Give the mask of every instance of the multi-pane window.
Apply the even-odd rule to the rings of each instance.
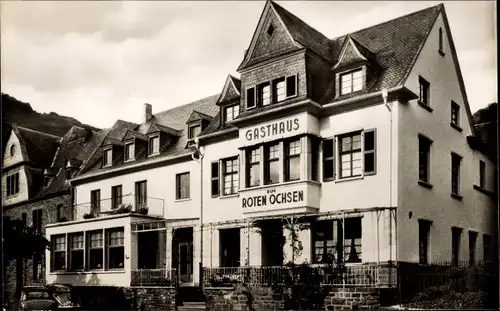
[[[124,158],[125,156],[125,161],[131,160],[135,158],[134,154],[135,152],[135,144],[133,143],[129,143],[125,144],[125,153]]]
[[[274,102],[279,102],[285,100],[286,98],[285,78],[279,78],[281,79],[276,79],[273,84],[273,92]]]
[[[300,162],[301,144],[300,139],[292,141],[285,142],[285,160],[284,158],[285,164],[285,181],[289,181],[296,180],[300,179]]]
[[[452,263],[453,265],[457,265],[459,261],[460,246],[461,240],[462,229],[461,228],[453,227],[452,230]]]
[[[358,91],[362,89],[362,69],[358,69],[353,71],[346,73],[340,75],[340,95],[343,95]]]
[[[459,111],[460,113],[460,107],[456,102],[452,101],[451,102],[451,123],[456,126],[459,126],[460,124],[459,115],[460,117]]]
[[[123,228],[119,229],[111,230],[107,231],[107,269],[124,269],[124,233]]]
[[[199,135],[201,131],[201,125],[191,125],[193,126],[189,126],[188,131],[188,139],[193,139]]]
[[[235,105],[224,108],[224,113],[226,123],[227,122],[233,120],[239,116],[240,108],[239,104]]]
[[[87,260],[87,268],[92,270],[97,269],[103,269],[104,247],[104,241],[102,229],[98,231],[87,232],[88,249]]]
[[[220,185],[219,176],[219,162],[212,162],[211,165],[211,195],[215,197],[215,196],[219,196],[219,189]]]
[[[34,228],[36,232],[41,232],[43,225],[43,209],[36,209],[32,211],[32,214],[33,230]]]
[[[429,105],[430,103],[430,93],[429,95],[430,90],[430,86],[429,82],[424,79],[423,77],[419,77],[419,100],[422,104]]]
[[[105,149],[103,152],[103,166],[108,166],[112,164],[112,149]]]
[[[423,136],[419,135],[419,180],[428,183],[429,181],[429,176],[430,156],[430,149],[432,142],[427,138]]]
[[[65,235],[59,235],[57,236],[52,236],[52,246],[51,263],[52,271],[63,270],[66,268],[66,239]]]
[[[13,173],[15,174],[8,175],[6,178],[6,188],[7,196],[14,195],[12,194],[17,194],[19,191],[19,173]]]
[[[478,236],[477,232],[471,231],[469,231],[469,264],[472,265],[475,263],[476,257],[476,250],[477,234]]]
[[[334,140],[332,139],[327,139],[323,141],[323,179],[325,180],[329,179],[334,178],[335,163],[334,158]]]
[[[480,175],[479,180],[479,184],[480,188],[485,188],[486,181],[485,183],[486,176],[486,172],[485,174],[486,165],[484,161],[480,160],[479,163],[479,171]]]
[[[36,281],[41,281],[43,276],[42,256],[42,255],[38,253],[33,255],[33,280]]]
[[[151,155],[159,153],[159,136],[149,137],[149,155]]]
[[[430,228],[430,222],[429,222],[425,220],[419,220],[419,263],[422,264],[428,264],[429,256],[429,248]]]
[[[223,191],[224,195],[229,195],[238,193],[238,186],[239,182],[238,175],[238,158],[233,158],[231,159],[227,159],[223,161],[223,180],[224,184]]]
[[[111,190],[112,195],[111,200],[113,210],[122,204],[122,185],[116,185],[118,186],[113,186]]]
[[[258,90],[258,102],[260,106],[265,106],[270,104],[271,102],[270,85],[269,83],[265,83],[260,85],[259,86],[257,90]]]
[[[317,221],[314,225],[313,240],[313,245],[314,249],[312,261],[314,263],[324,263],[331,262],[335,257],[336,250],[335,249],[335,242],[333,232],[333,220],[325,220],[321,221]]]
[[[452,153],[451,156],[451,168],[452,166],[451,173],[451,192],[458,195],[460,192],[460,168],[461,158],[459,155]]]
[[[135,194],[136,208],[138,209],[147,205],[147,181],[140,181],[135,183]]]
[[[176,175],[176,199],[185,199],[190,197],[190,174],[188,171],[187,173],[183,173],[179,174]]]
[[[260,149],[258,146],[257,148],[248,150],[246,152],[247,158],[246,160],[247,164],[246,181],[246,185],[247,187],[258,186],[260,183]]]
[[[484,261],[491,261],[493,258],[493,251],[492,236],[487,234],[484,234],[483,237],[483,257]]]
[[[345,262],[352,263],[361,262],[362,256],[361,244],[362,234],[362,217],[356,217],[354,218],[346,218],[344,221],[344,235],[344,254]]]
[[[265,157],[266,155],[265,164],[265,184],[271,184],[279,182],[279,171],[280,171],[279,167],[280,147],[279,143],[269,145],[265,147]]]
[[[73,234],[69,236],[70,249],[69,254],[69,267],[71,271],[80,270],[84,270],[84,237],[83,233],[76,233],[78,234]]]
[[[363,167],[362,157],[361,142],[361,133],[357,132],[339,137],[339,158],[340,156],[339,166],[340,178],[346,178],[350,177],[361,176]]]
[[[91,191],[91,214],[95,216],[98,216],[100,212],[100,189],[96,190]]]

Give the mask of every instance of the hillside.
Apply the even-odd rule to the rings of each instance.
[[[62,137],[72,126],[78,126],[96,131],[100,130],[90,125],[84,124],[71,117],[63,116],[57,114],[53,112],[48,113],[39,113],[32,109],[31,105],[28,103],[22,102],[7,94],[2,93],[1,96],[2,118],[2,154],[11,131],[11,124],[14,123],[20,126]]]

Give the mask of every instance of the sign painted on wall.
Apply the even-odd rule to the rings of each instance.
[[[304,202],[304,190],[287,191],[279,192],[275,189],[268,189],[265,194],[253,196],[246,197],[242,198],[242,208],[264,207],[276,205],[285,205],[289,203],[297,203]]]
[[[246,130],[245,135],[246,140],[250,142],[256,140],[270,138],[277,135],[289,133],[300,130],[300,123],[299,118],[295,117],[286,120],[278,121]]]

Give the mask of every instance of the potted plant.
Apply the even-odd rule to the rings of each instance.
[[[139,207],[137,211],[139,214],[146,215],[148,214],[148,207],[146,206],[143,206]]]
[[[86,219],[90,219],[94,218],[94,215],[90,213],[87,213],[83,215],[83,218]]]

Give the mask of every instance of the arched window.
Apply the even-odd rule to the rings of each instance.
[[[16,151],[16,145],[14,144],[12,144],[10,148],[10,156],[14,156],[14,155]]]

